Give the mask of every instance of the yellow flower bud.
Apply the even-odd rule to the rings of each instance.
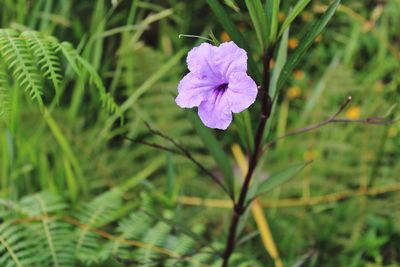
[[[349,108],[346,112],[346,117],[349,119],[356,119],[360,118],[360,114],[361,110],[360,107],[356,106],[353,106]]]
[[[301,96],[301,88],[297,86],[294,86],[290,87],[287,93],[287,95],[289,99],[293,99],[297,98]]]

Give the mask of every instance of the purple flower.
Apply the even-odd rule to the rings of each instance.
[[[190,71],[180,82],[178,86],[178,95],[176,99],[176,104],[183,108],[189,108],[198,107],[198,114],[203,123],[210,128],[226,129],[232,121],[232,113],[239,113],[246,109],[255,101],[257,93],[257,86],[253,79],[247,75],[247,55],[246,51],[240,48],[233,42],[226,42],[218,46],[214,46],[207,43],[203,43],[199,46],[194,48],[188,53],[187,64]]]

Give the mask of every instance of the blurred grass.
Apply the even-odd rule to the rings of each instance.
[[[120,220],[126,214],[137,211],[140,205],[158,213],[172,211],[175,223],[191,228],[202,224],[206,230],[200,232],[204,238],[223,242],[230,214],[214,207],[231,207],[220,198],[221,192],[186,159],[125,141],[120,136],[125,135],[163,144],[163,140],[148,134],[143,120],[187,146],[208,167],[220,176],[214,162],[186,116],[174,103],[177,83],[185,72],[184,53],[200,40],[178,37],[179,33],[207,36],[211,30],[217,38],[239,38],[252,52],[253,68],[260,68],[261,55],[256,46],[258,39],[251,26],[251,19],[244,4],[237,0],[235,5],[222,5],[232,20],[225,32],[217,22],[224,18],[212,16],[206,1],[104,1],[1,0],[0,22],[2,28],[37,30],[73,44],[100,75],[106,86],[121,106],[124,117],[124,123],[101,109],[95,87],[86,83],[87,77],[73,78],[71,70],[63,65],[67,72],[62,83],[59,106],[52,105],[50,97],[44,99],[52,108],[43,116],[37,106],[11,83],[11,106],[9,123],[0,122],[0,196],[2,200],[18,200],[37,191],[50,191],[64,197],[72,207],[78,208],[107,190],[122,188],[125,207],[118,209]],[[400,204],[399,191],[400,126],[368,126],[360,124],[333,124],[313,132],[284,139],[266,153],[259,175],[260,181],[295,162],[314,160],[298,177],[260,199],[284,266],[375,266],[400,266]],[[400,5],[398,0],[370,1],[344,1],[328,28],[315,40],[307,56],[288,78],[277,99],[278,106],[271,124],[272,134],[267,138],[272,139],[302,126],[320,121],[332,114],[348,95],[353,96],[352,111],[341,116],[362,117],[385,114],[399,99]],[[263,249],[256,224],[250,220],[243,230],[240,240],[240,252],[264,266],[272,266],[273,262]],[[293,45],[304,36],[330,1],[313,0],[290,27],[289,36]],[[240,114],[228,132],[215,132],[225,151],[240,140],[242,149],[247,147],[246,140],[240,137]],[[280,17],[285,18],[296,1],[281,1]],[[107,261],[94,266],[137,266],[130,262]],[[246,125],[254,124],[257,105],[249,109]],[[100,231],[113,232],[116,224],[108,223]],[[235,163],[236,185],[240,180],[241,175]],[[50,86],[44,95],[51,95]],[[190,203],[202,206],[185,206]]]

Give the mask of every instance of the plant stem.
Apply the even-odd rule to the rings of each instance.
[[[236,241],[236,234],[238,223],[246,208],[245,203],[250,183],[258,162],[258,158],[261,149],[265,126],[270,114],[272,103],[268,93],[269,89],[270,75],[270,61],[274,48],[272,47],[263,55],[263,81],[261,105],[261,115],[254,141],[254,150],[249,160],[248,170],[241,189],[238,201],[234,205],[228,236],[224,253],[222,267],[227,267],[231,254],[233,253]]]

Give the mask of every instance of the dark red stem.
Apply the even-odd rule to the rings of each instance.
[[[261,105],[261,115],[254,141],[254,150],[249,160],[248,170],[243,183],[241,189],[238,201],[234,205],[228,236],[224,253],[222,267],[228,267],[229,259],[234,250],[236,239],[236,234],[238,223],[246,208],[246,203],[245,203],[250,183],[258,162],[258,157],[261,150],[265,126],[270,114],[272,103],[269,95],[270,71],[270,61],[273,51],[272,47],[263,55],[263,81]]]

